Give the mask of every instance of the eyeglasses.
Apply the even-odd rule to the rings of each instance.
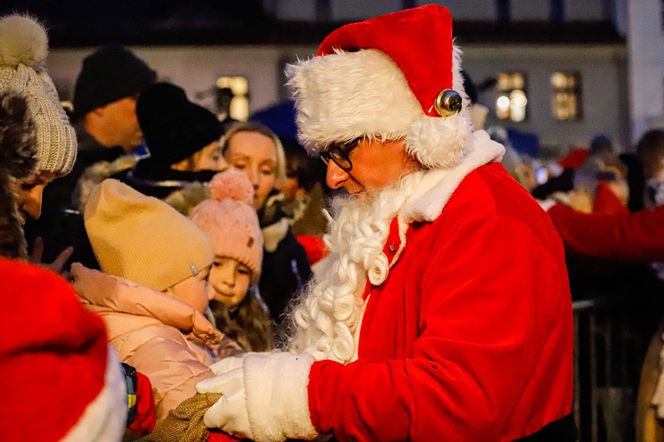
[[[352,169],[352,163],[349,157],[351,151],[358,146],[363,137],[359,137],[347,142],[339,144],[333,144],[325,151],[320,154],[321,160],[327,165],[331,160],[343,170],[349,173]]]

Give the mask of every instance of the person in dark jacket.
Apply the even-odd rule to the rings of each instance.
[[[223,125],[211,111],[188,100],[185,91],[178,86],[168,83],[157,83],[145,89],[138,100],[136,109],[140,126],[143,132],[149,155],[138,162],[133,169],[122,175],[117,177],[142,193],[162,199],[189,183],[195,182],[208,183],[216,173],[227,167],[217,143],[223,132]]]

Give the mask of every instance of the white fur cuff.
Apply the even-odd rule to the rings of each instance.
[[[308,385],[310,368],[314,361],[311,356],[282,352],[261,354],[251,354],[245,357],[243,366],[245,385],[246,402],[253,439],[257,441],[282,441],[288,438],[301,439],[314,439],[318,434],[312,424],[308,404]]]

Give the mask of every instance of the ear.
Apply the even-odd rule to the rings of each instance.
[[[103,107],[98,107],[91,111],[90,114],[97,118],[101,118],[104,116],[105,112],[105,106],[101,106]]]

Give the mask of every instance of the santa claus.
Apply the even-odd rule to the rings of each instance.
[[[446,8],[430,5],[343,26],[325,38],[314,58],[290,66],[288,72],[296,104],[300,141],[327,163],[327,183],[331,188],[344,189],[349,196],[334,203],[334,218],[325,239],[331,253],[292,313],[293,331],[287,350],[227,359],[212,367],[218,376],[198,384],[198,392],[220,392],[224,396],[205,414],[205,425],[259,441],[279,441],[288,438],[311,439],[331,432],[339,440],[441,440],[452,441],[575,440],[575,427],[571,415],[573,396],[573,318],[562,243],[545,212],[499,165],[504,149],[483,131],[472,131],[460,68],[460,51],[453,45],[451,16]]]

